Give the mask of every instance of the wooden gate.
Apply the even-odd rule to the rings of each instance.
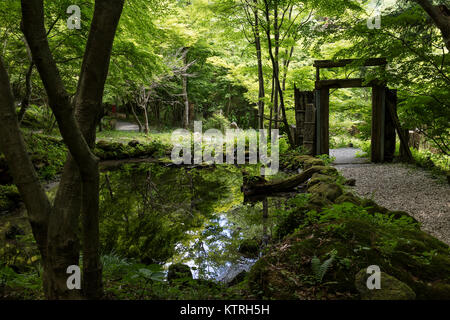
[[[352,79],[320,80],[320,68],[325,68],[340,67],[354,62],[356,60],[340,60],[336,61],[323,60],[316,61],[314,65],[317,69],[316,89],[313,91],[300,91],[295,87],[296,133],[295,141],[298,146],[302,146],[314,155],[329,154],[329,97],[331,88],[339,88],[372,87],[371,160],[373,162],[391,162],[394,157],[396,141],[396,129],[402,141],[403,137],[397,115],[397,91],[388,89],[384,84],[377,81],[373,81],[369,83],[365,83],[363,79]],[[384,66],[386,63],[386,59],[377,59],[363,60],[363,66]]]

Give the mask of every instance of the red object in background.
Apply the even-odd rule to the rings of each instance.
[[[115,114],[117,110],[116,105],[112,105],[112,113]]]

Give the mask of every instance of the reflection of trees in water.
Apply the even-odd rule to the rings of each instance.
[[[227,185],[227,175],[208,170],[187,170],[183,168],[166,168],[152,164],[134,166],[130,165],[125,167],[120,171],[109,172],[102,177],[101,192],[102,235],[102,246],[104,251],[116,251],[129,257],[137,258],[145,262],[162,263],[172,256],[175,252],[175,245],[193,236],[188,231],[202,226],[206,220],[213,216],[215,206],[223,200],[228,198],[230,191]]]
[[[169,168],[154,164],[125,165],[120,171],[108,172],[102,176],[101,193],[101,222],[102,248],[104,252],[115,251],[121,255],[140,260],[145,263],[186,262],[197,267],[196,273],[199,277],[216,278],[223,273],[227,267],[233,264],[246,263],[237,251],[243,239],[257,239],[262,246],[267,244],[272,235],[274,219],[271,213],[274,208],[280,207],[283,200],[277,199],[268,199],[255,203],[243,203],[243,196],[241,190],[242,174],[239,168],[231,167],[219,167],[215,169],[201,169]]]

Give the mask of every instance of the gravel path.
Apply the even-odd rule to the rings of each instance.
[[[367,163],[370,161],[366,158],[361,158],[355,157],[359,154],[363,154],[362,150],[355,148],[343,148],[339,149],[331,149],[330,152],[330,156],[336,158],[336,159],[333,164],[346,164],[363,163]]]
[[[129,122],[121,121],[117,121],[115,126],[115,130],[122,131],[139,131],[139,126],[136,124],[131,123]]]
[[[369,164],[335,164],[334,166],[348,179],[352,178],[356,179],[356,185],[353,189],[361,196],[367,198],[371,198],[379,204],[391,210],[406,211],[421,222],[423,230],[450,245],[450,187],[447,183],[438,181],[430,177],[429,173],[424,170],[414,167],[401,164]]]

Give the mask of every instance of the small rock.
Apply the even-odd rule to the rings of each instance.
[[[381,271],[381,288],[372,290],[368,289],[367,284],[367,280],[370,275],[371,274],[367,274],[366,270],[362,269],[355,277],[355,285],[361,296],[361,300],[414,300],[416,296],[415,292],[408,286],[404,283],[394,277],[387,274]]]
[[[140,142],[136,140],[133,140],[129,142],[128,145],[128,146],[133,147],[135,147],[141,144]]]
[[[247,239],[242,242],[239,247],[238,250],[239,253],[248,258],[254,258],[258,257],[260,246],[257,240],[249,239]]]
[[[167,278],[169,282],[170,283],[174,281],[175,280],[185,279],[190,280],[188,279],[193,279],[193,276],[190,267],[184,264],[172,264],[169,268]]]
[[[345,181],[344,185],[351,186],[355,186],[356,184],[356,179],[349,179]]]

